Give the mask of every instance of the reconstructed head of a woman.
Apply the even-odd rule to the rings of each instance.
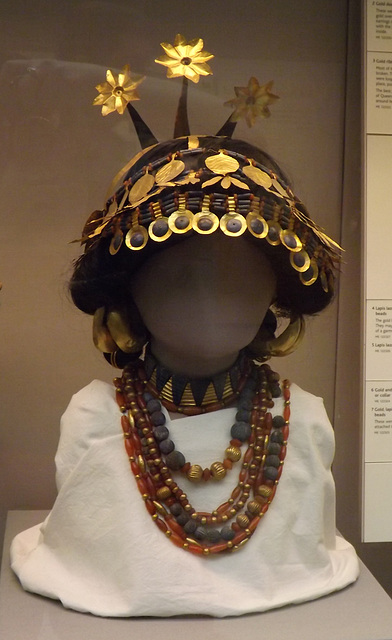
[[[243,339],[251,338],[253,315],[261,325],[270,303],[280,313],[293,319],[321,311],[331,300],[334,290],[334,270],[339,258],[339,247],[323,233],[311,219],[302,203],[294,194],[284,173],[269,155],[255,146],[232,137],[236,121],[244,116],[251,125],[257,116],[269,116],[268,105],[278,99],[270,91],[272,83],[261,86],[255,78],[249,79],[248,87],[236,90],[237,98],[227,103],[235,110],[216,136],[190,134],[186,111],[188,80],[199,81],[199,75],[207,75],[212,72],[207,64],[192,66],[189,56],[180,60],[174,72],[167,55],[155,61],[169,67],[168,77],[184,76],[173,139],[159,143],[130,103],[137,95],[135,89],[142,79],[131,75],[128,66],[117,76],[108,70],[106,83],[97,86],[99,93],[94,103],[101,105],[103,115],[117,110],[121,113],[128,108],[143,148],[124,168],[120,186],[101,211],[95,211],[84,226],[82,241],[86,251],[76,263],[70,286],[72,298],[80,309],[99,318],[99,325],[110,329],[101,347],[112,352],[118,345],[113,313],[122,327],[130,325],[136,335],[156,334],[160,326],[155,319],[175,306],[175,300],[184,302],[190,318],[183,324],[204,323],[204,334],[216,325],[216,319],[225,315],[229,327],[234,316],[228,298],[236,306],[246,328]],[[177,47],[187,46],[181,35],[176,37]],[[275,329],[267,313],[270,334]],[[125,351],[134,349],[120,339]]]
[[[270,300],[280,312],[291,317],[319,312],[331,301],[334,288],[334,263],[338,257],[332,244],[309,217],[304,206],[293,193],[282,171],[271,157],[259,149],[243,141],[217,136],[188,136],[155,145],[140,156],[124,176],[123,183],[101,212],[95,212],[84,228],[86,251],[76,264],[71,283],[71,293],[76,306],[92,315],[99,309],[126,309],[127,321],[133,323],[141,331],[140,313],[150,294],[153,307],[157,294],[151,283],[155,280],[168,308],[178,297],[183,286],[193,298],[200,316],[194,322],[208,317],[212,306],[200,303],[201,284],[217,303],[219,299],[217,284],[218,276],[225,272],[232,299],[238,298],[238,313],[243,319],[246,313],[240,298],[248,283],[254,283],[251,297],[253,309],[263,290],[271,290]],[[161,299],[155,304],[157,317],[163,312]],[[257,267],[254,258],[258,253],[260,257]]]

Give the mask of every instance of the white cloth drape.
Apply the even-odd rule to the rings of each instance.
[[[292,385],[290,435],[283,472],[274,501],[250,541],[238,553],[208,557],[195,556],[173,545],[155,525],[148,514],[135,483],[124,448],[119,411],[111,385],[98,381],[94,381],[73,397],[62,419],[60,443],[56,457],[58,497],[50,514],[44,523],[20,534],[14,539],[11,551],[12,567],[26,590],[60,600],[67,607],[103,616],[168,616],[182,614],[207,614],[220,617],[262,611],[284,605],[313,599],[344,587],[355,580],[358,574],[358,564],[355,552],[349,543],[335,535],[335,489],[330,469],[334,450],[333,433],[321,400]],[[206,466],[224,457],[236,409],[229,408],[214,413],[168,421],[171,436],[188,461]],[[226,500],[238,481],[239,461],[221,482],[193,485],[182,476],[178,480],[197,510],[210,511]],[[272,411],[274,415],[282,412],[282,401],[278,398]]]

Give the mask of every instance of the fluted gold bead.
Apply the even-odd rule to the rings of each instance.
[[[272,489],[269,487],[265,485],[260,485],[257,490],[257,494],[263,497],[268,498],[269,498],[272,492]]]
[[[261,510],[261,504],[256,501],[257,500],[253,500],[249,502],[247,506],[248,511],[253,515],[259,515],[259,514]]]
[[[222,463],[220,462],[214,462],[210,467],[210,471],[212,475],[215,480],[220,480],[224,478],[226,474],[226,470]]]
[[[187,473],[187,478],[192,482],[196,482],[194,483],[200,482],[203,476],[203,468],[199,465],[195,464],[190,466],[190,468]]]
[[[248,527],[249,523],[249,517],[244,514],[240,514],[236,517],[236,521],[239,526],[243,529],[245,529]]]
[[[241,456],[241,451],[239,447],[233,445],[228,447],[227,447],[225,451],[225,455],[227,458],[233,462],[240,460]]]
[[[167,498],[171,496],[171,491],[169,487],[165,486],[158,489],[157,490],[157,497],[161,500],[167,499]]]

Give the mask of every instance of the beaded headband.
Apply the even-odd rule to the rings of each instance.
[[[188,41],[178,34],[173,45],[162,43],[165,55],[155,61],[168,67],[167,77],[183,76],[183,84],[176,119],[173,144],[178,150],[160,156],[156,139],[129,101],[138,99],[136,88],[144,78],[131,74],[128,65],[117,76],[109,69],[106,82],[96,86],[99,93],[93,104],[101,105],[103,116],[116,110],[121,114],[127,109],[131,116],[144,151],[140,152],[122,169],[113,182],[113,190],[120,177],[122,184],[108,201],[102,211],[95,211],[86,222],[81,240],[88,251],[100,237],[110,238],[109,252],[114,256],[124,243],[130,251],[140,251],[149,243],[162,243],[174,235],[211,234],[219,230],[228,236],[235,237],[246,233],[273,246],[282,245],[289,253],[289,261],[303,285],[311,285],[319,279],[324,292],[333,291],[333,272],[340,259],[341,248],[322,231],[310,218],[304,206],[281,177],[254,159],[234,150],[235,142],[228,144],[238,119],[245,118],[249,127],[253,125],[257,117],[269,117],[268,105],[279,98],[271,93],[272,82],[260,86],[256,78],[251,78],[247,87],[235,87],[236,98],[224,103],[235,109],[215,138],[219,144],[219,149],[210,149],[212,137],[190,135],[187,114],[187,95],[188,79],[198,83],[199,75],[208,75],[212,73],[207,61],[214,57],[203,49],[203,39]]]

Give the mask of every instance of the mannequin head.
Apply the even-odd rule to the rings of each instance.
[[[155,356],[171,370],[193,376],[213,374],[231,365],[241,349],[245,348],[254,338],[275,295],[276,277],[268,260],[260,249],[243,238],[231,238],[218,233],[207,237],[194,236],[149,259],[136,273],[131,284],[132,295],[151,337],[151,349]]]
[[[95,212],[84,227],[86,251],[76,264],[70,287],[74,302],[81,310],[91,314],[103,309],[104,324],[107,313],[113,310],[123,313],[132,333],[141,334],[140,327],[145,324],[150,334],[153,353],[167,366],[180,372],[204,375],[206,369],[218,370],[230,365],[240,350],[252,342],[272,301],[278,312],[292,318],[321,311],[333,297],[335,255],[332,242],[318,229],[287,184],[287,180],[273,159],[262,151],[244,142],[227,138],[201,136],[195,139],[180,138],[155,145],[135,158],[119,189],[100,212]]]

